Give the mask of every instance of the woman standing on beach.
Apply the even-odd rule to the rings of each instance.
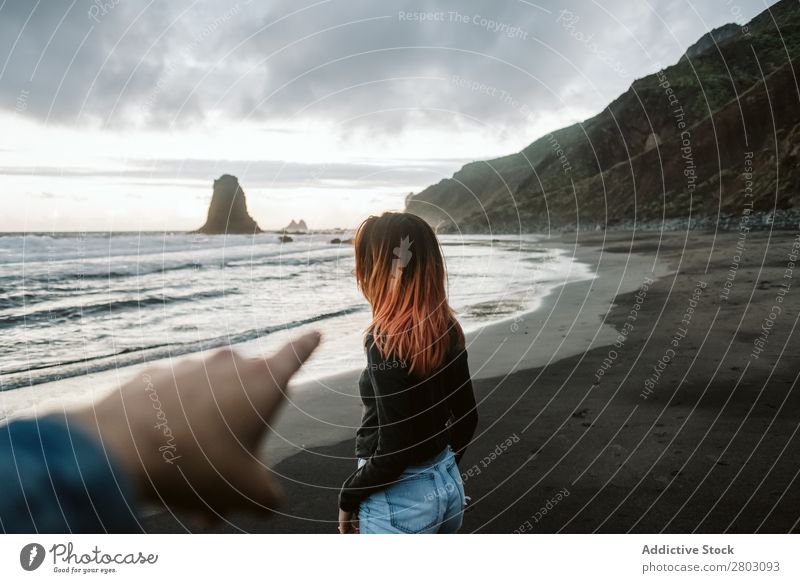
[[[467,360],[463,331],[447,301],[445,264],[435,233],[423,219],[409,213],[385,213],[379,217],[372,216],[362,223],[355,234],[355,274],[359,287],[372,307],[372,320],[365,337],[367,365],[358,382],[363,406],[362,422],[356,437],[357,470],[345,481],[339,496],[339,532],[344,533],[455,533],[461,526],[464,507],[464,490],[457,463],[472,438],[478,420]]]

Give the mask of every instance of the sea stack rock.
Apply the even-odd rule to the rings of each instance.
[[[289,233],[302,234],[307,233],[308,229],[306,222],[302,219],[297,222],[293,219],[292,219],[288,226],[286,226],[282,231]]]
[[[214,181],[212,197],[206,222],[197,232],[207,234],[250,234],[263,232],[255,221],[250,215],[247,210],[245,195],[236,177],[226,174]]]

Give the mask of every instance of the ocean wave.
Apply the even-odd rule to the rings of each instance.
[[[84,267],[82,271],[63,271],[59,273],[50,272],[26,275],[8,275],[0,277],[0,282],[12,282],[18,284],[22,282],[39,284],[43,283],[52,284],[85,280],[91,281],[98,280],[109,280],[125,278],[131,278],[176,271],[193,270],[203,269],[204,265],[194,262],[190,262],[169,266],[157,265],[133,268],[129,270],[90,271]]]
[[[9,328],[19,325],[33,325],[41,323],[55,324],[66,321],[116,313],[122,311],[145,308],[151,306],[158,305],[165,306],[180,303],[219,298],[240,293],[235,287],[229,289],[202,291],[180,296],[172,296],[160,295],[135,298],[96,303],[30,311],[26,313],[16,314],[0,315],[0,329]]]
[[[0,378],[0,391],[4,391],[119,368],[152,361],[220,348],[251,341],[275,332],[292,329],[324,320],[340,317],[367,310],[367,305],[355,305],[342,309],[276,325],[249,329],[238,332],[191,342],[158,344],[124,349],[113,353],[84,358],[52,365],[32,366],[4,371]]]
[[[289,254],[273,254],[264,256],[232,259],[223,261],[217,260],[182,262],[171,265],[145,262],[136,263],[128,269],[113,268],[109,264],[107,270],[100,268],[93,271],[84,263],[79,271],[69,271],[64,269],[60,272],[33,273],[24,275],[14,274],[0,276],[0,283],[18,285],[22,283],[33,284],[56,284],[85,281],[120,280],[146,277],[152,275],[158,275],[191,270],[196,272],[226,269],[251,268],[265,266],[310,266],[338,261],[346,257],[341,255],[319,256],[308,255],[296,258],[297,252]],[[281,279],[276,277],[271,279]]]

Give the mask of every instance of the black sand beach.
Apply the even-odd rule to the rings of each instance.
[[[565,285],[535,314],[475,338],[470,360],[481,419],[476,438],[462,461],[466,492],[473,500],[462,532],[500,533],[607,532],[798,532],[800,517],[800,443],[797,436],[800,407],[800,344],[796,330],[800,292],[789,254],[800,245],[797,231],[696,233],[619,232],[563,235],[558,242],[598,268],[598,280]],[[213,532],[335,533],[338,487],[354,467],[352,435],[359,415],[354,383],[346,377],[329,384],[326,399],[310,394],[291,403],[267,449],[288,495],[278,514],[268,520],[234,519],[215,528]],[[185,519],[160,511],[141,521],[147,532],[181,532],[201,530]],[[522,354],[514,373],[502,358]],[[586,310],[589,301],[606,305],[601,312]],[[602,299],[619,287],[612,304]]]

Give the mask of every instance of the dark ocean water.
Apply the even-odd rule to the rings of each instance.
[[[0,235],[0,389],[7,390],[233,344],[241,345],[253,352],[270,350],[292,335],[311,326],[320,329],[328,340],[320,356],[303,371],[307,375],[321,375],[361,366],[360,337],[369,316],[368,306],[357,290],[352,273],[354,266],[352,246],[330,244],[331,235],[305,235],[283,245],[273,233],[250,236],[215,236],[152,233],[120,234]],[[536,236],[494,238],[445,236],[441,238],[448,264],[451,302],[468,328],[503,319],[533,308],[553,285],[589,275],[586,266],[575,263],[564,253],[543,247]]]

